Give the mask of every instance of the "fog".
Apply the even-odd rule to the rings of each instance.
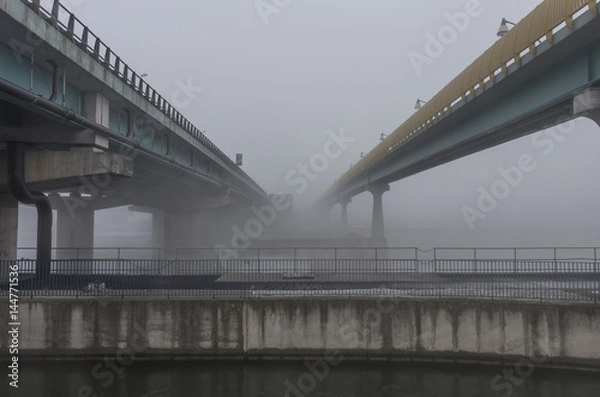
[[[415,69],[409,54],[423,53],[427,38],[449,22],[447,15],[463,11],[472,1],[426,0],[415,2],[384,0],[279,1],[286,6],[259,11],[254,0],[110,0],[98,1],[70,0],[70,9],[138,73],[148,73],[146,80],[168,99],[184,83],[203,88],[180,111],[233,159],[238,152],[244,155],[243,169],[269,193],[293,193],[297,211],[310,211],[313,203],[346,169],[377,144],[382,133],[389,134],[413,113],[416,99],[428,100],[499,38],[495,35],[502,17],[517,22],[541,2],[533,0],[481,0],[476,17],[471,18],[466,29],[432,62]],[[393,183],[383,199],[389,245],[424,247],[451,245],[463,246],[598,245],[600,217],[596,204],[600,189],[595,177],[600,165],[600,127],[583,118],[568,126],[570,131],[556,139],[552,148],[538,146],[529,136]],[[498,168],[514,167],[523,153],[532,156],[537,166],[484,218],[468,224],[462,212],[465,205],[475,207],[481,188],[488,189],[499,177]],[[290,174],[314,155],[322,152],[326,142],[340,132],[353,139],[316,179],[303,186],[290,183]],[[148,224],[149,214],[131,214],[123,220],[122,212],[96,214],[96,245],[111,245],[124,241],[111,233],[111,225],[126,223],[135,231]],[[372,196],[365,192],[354,198],[348,209],[351,229],[369,236]],[[20,234],[19,246],[32,244],[32,227],[24,227]],[[22,208],[23,225],[33,225],[33,209]],[[337,205],[331,213],[331,224],[340,224],[340,209]],[[129,242],[133,245],[148,243],[146,236]]]

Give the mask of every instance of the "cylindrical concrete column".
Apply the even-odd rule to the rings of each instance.
[[[351,203],[351,199],[347,199],[340,202],[341,206],[341,222],[342,228],[346,229],[348,226],[348,214],[347,210],[348,204],[349,204]]]
[[[383,212],[382,197],[384,193],[390,190],[390,186],[386,184],[382,185],[369,186],[367,190],[372,193],[373,197],[372,231],[371,235],[371,239],[375,241],[383,241],[385,238],[384,225]]]

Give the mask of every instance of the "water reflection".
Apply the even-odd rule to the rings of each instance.
[[[503,376],[503,368],[477,367],[460,367],[453,364],[431,366],[390,363],[358,363],[342,362],[334,366],[321,363],[313,364],[310,370],[304,363],[175,362],[137,363],[125,368],[115,367],[115,371],[108,371],[106,366],[96,362],[74,363],[43,363],[23,363],[19,391],[8,395],[45,397],[66,396],[89,397],[193,397],[201,396],[224,397],[242,396],[273,397],[300,397],[309,396],[332,397],[435,397],[439,396],[464,397],[474,396],[581,397],[597,397],[600,390],[600,378],[595,374],[582,374],[536,369],[531,377],[523,379],[509,375]],[[493,385],[491,380],[498,376],[497,382]]]

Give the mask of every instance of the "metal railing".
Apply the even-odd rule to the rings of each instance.
[[[377,259],[446,260],[500,260],[517,262],[522,261],[539,260],[560,262],[561,261],[587,261],[597,262],[600,258],[600,247],[481,247],[477,248],[465,247],[437,247],[427,250],[420,249],[416,247],[341,247],[254,247],[236,251],[211,247],[197,248],[178,248],[166,251],[161,248],[144,247],[56,247],[52,249],[54,259],[72,260],[81,259],[162,259],[189,260],[212,259],[224,260],[231,259]],[[36,247],[17,247],[17,257],[21,259],[35,259]],[[235,258],[230,258],[233,251]]]
[[[142,260],[147,259],[159,259],[163,258],[163,253],[161,248],[134,247],[90,247],[68,248],[60,248],[56,247],[52,249],[52,257],[55,259],[69,260],[92,259],[100,259],[104,260],[111,259],[117,260],[124,259],[138,259]],[[34,247],[17,247],[17,258],[28,260],[32,260],[36,258],[37,249]]]
[[[450,298],[458,298],[584,302],[598,304],[600,292],[600,278],[599,263],[591,261],[529,260],[440,260],[400,259],[247,259],[225,260],[212,259],[188,260],[53,260],[49,278],[42,280],[35,277],[35,260],[0,262],[0,268],[4,273],[9,267],[19,279],[18,291],[20,296],[69,297],[107,297],[162,296],[166,297],[185,296],[235,296],[247,298],[269,296],[287,296],[300,297],[325,295],[340,296],[372,296]],[[8,295],[8,286],[5,278],[0,285],[0,294]]]
[[[240,173],[244,181],[260,191],[260,187],[224,153],[162,96],[153,88],[138,74],[134,71],[79,19],[57,0],[48,0],[43,2],[52,4],[51,9],[46,9],[42,4],[42,0],[20,0],[65,36],[102,65],[106,69],[116,76],[143,98],[170,119],[187,133],[213,152],[230,167]]]

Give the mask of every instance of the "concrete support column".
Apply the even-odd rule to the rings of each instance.
[[[86,207],[71,205],[69,203],[83,202],[78,195],[72,195],[69,197],[59,197],[55,195],[52,198],[53,208],[57,210],[57,247],[65,249],[56,251],[56,259],[93,259],[94,235],[94,210],[88,206]]]
[[[221,233],[221,221],[220,217],[224,216],[223,211],[219,209],[213,209],[211,210],[185,211],[168,211],[165,215],[164,252],[165,258],[175,258],[178,254],[177,250],[186,249],[181,252],[180,259],[191,258],[199,258],[212,253],[201,249],[213,247],[219,242],[219,237]]]
[[[162,259],[163,252],[165,249],[165,232],[166,222],[165,211],[161,210],[156,210],[152,212],[152,248],[156,250],[153,251],[153,259]]]
[[[381,241],[385,240],[384,223],[383,212],[382,197],[384,193],[390,190],[390,186],[386,184],[384,185],[369,186],[367,190],[373,195],[373,205],[372,224],[372,228],[371,239],[374,241]]]
[[[573,100],[573,111],[574,115],[586,117],[594,121],[600,126],[600,88],[590,88],[576,95]]]
[[[18,215],[18,202],[9,193],[3,194],[0,193],[0,262],[15,260],[17,256]],[[0,264],[0,282],[5,283],[7,279],[9,271],[9,267],[7,263]]]
[[[347,210],[348,204],[352,203],[351,202],[351,199],[346,199],[340,202],[341,206],[341,222],[342,228],[346,229],[348,226],[348,215]]]
[[[84,110],[86,118],[105,127],[110,127],[110,122],[109,116],[110,112],[110,104],[109,99],[97,92],[90,92],[84,95],[85,108]],[[95,140],[95,146],[108,148],[108,138],[102,136],[96,133]]]

